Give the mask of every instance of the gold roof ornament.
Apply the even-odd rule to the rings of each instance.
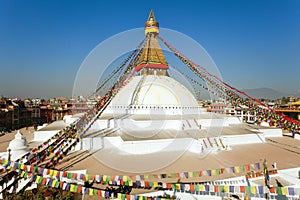
[[[145,24],[145,30],[146,40],[140,54],[141,54],[137,65],[135,69],[135,71],[139,72],[143,72],[140,74],[147,75],[168,75],[167,71],[169,68],[163,52],[156,37],[156,36],[159,32],[159,25],[157,21],[155,19],[154,13],[151,9],[148,19]]]
[[[151,10],[147,21],[146,21],[144,25],[145,29],[145,35],[147,35],[149,33],[159,33],[159,24],[155,19],[154,12]]]

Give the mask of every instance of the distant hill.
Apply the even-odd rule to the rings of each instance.
[[[243,89],[242,91],[246,92],[249,95],[255,98],[260,99],[264,98],[265,99],[276,99],[281,98],[285,96],[290,96],[289,94],[281,92],[278,91],[270,88],[258,88],[256,89]]]

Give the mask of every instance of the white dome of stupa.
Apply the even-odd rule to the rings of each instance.
[[[6,149],[9,150],[10,148],[11,160],[15,160],[19,158],[23,155],[28,152],[28,147],[26,139],[23,137],[22,133],[18,130],[17,134],[15,135],[15,139],[14,139],[9,143],[9,147]]]
[[[132,78],[127,85],[124,86],[114,98],[108,107],[108,111],[107,112],[111,111],[118,114],[118,111],[126,109],[129,110],[150,110],[157,109],[172,110],[172,112],[165,112],[165,114],[187,114],[196,113],[199,107],[197,102],[193,94],[184,86],[178,82],[174,79],[167,76],[162,76],[149,75],[145,76],[136,76]]]

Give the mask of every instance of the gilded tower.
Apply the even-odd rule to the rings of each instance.
[[[158,42],[156,37],[159,32],[159,24],[155,19],[154,13],[152,10],[149,15],[148,20],[146,21],[144,26],[145,30],[146,40],[144,45],[141,51],[141,55],[138,64],[135,69],[139,74],[144,75],[159,75],[168,76],[167,70],[169,69],[167,62],[160,46]]]

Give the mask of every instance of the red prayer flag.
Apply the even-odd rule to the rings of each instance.
[[[110,176],[110,181],[114,181],[115,180],[115,176]],[[93,174],[92,179],[93,180],[95,180],[95,176]]]
[[[219,186],[218,185],[214,185],[214,192],[219,192]]]
[[[193,192],[194,192],[194,184],[190,184],[190,191]]]
[[[41,184],[45,185],[47,181],[47,179],[45,178],[43,178]]]
[[[246,164],[245,167],[246,171],[250,171],[250,164]]]
[[[72,176],[73,179],[76,179],[77,178],[77,174],[75,173],[73,173]]]
[[[202,171],[199,171],[198,173],[198,177],[201,177],[202,175]]]
[[[224,174],[225,170],[225,168],[221,168],[221,174]]]
[[[172,188],[171,183],[167,183],[167,187],[166,185],[167,189],[171,189]]]
[[[81,193],[82,191],[82,187],[83,186],[79,185],[78,184],[77,193]],[[99,189],[99,191],[100,191],[100,190]]]
[[[59,186],[62,190],[64,182],[60,182],[60,186]]]
[[[97,194],[100,198],[102,195],[101,190],[97,190]]]
[[[240,186],[240,191],[241,193],[245,193],[245,186]]]
[[[273,187],[269,188],[269,191],[272,193],[276,193],[275,190],[275,189],[276,188]]]

